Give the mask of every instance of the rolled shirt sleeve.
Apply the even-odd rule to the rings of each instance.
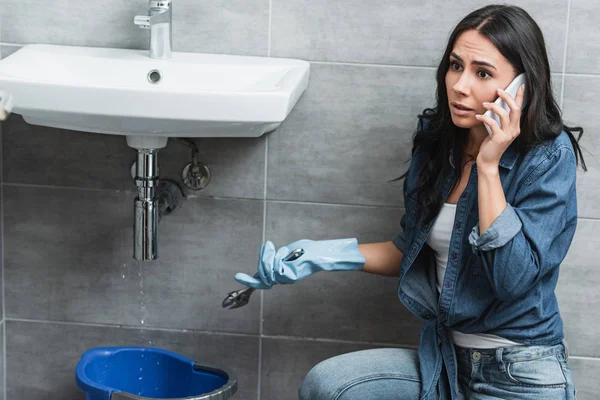
[[[511,205],[508,202],[506,207],[498,217],[493,222],[489,228],[481,235],[479,231],[479,224],[476,224],[469,236],[469,240],[474,252],[481,251],[489,251],[503,246],[518,234],[522,227],[522,223]]]

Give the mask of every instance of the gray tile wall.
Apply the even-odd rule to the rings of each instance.
[[[30,126],[15,115],[2,128],[4,267],[5,316],[0,333],[6,340],[6,399],[83,399],[73,380],[74,368],[82,351],[95,346],[141,344],[171,349],[209,365],[223,365],[237,371],[240,384],[238,399],[294,399],[302,377],[317,362],[340,353],[381,346],[416,346],[419,324],[396,300],[396,279],[347,273],[317,275],[299,284],[256,294],[249,305],[233,312],[220,309],[224,294],[240,286],[232,279],[236,271],[254,272],[259,244],[267,238],[279,246],[300,238],[322,239],[355,236],[362,242],[390,240],[399,229],[401,184],[387,182],[405,171],[416,114],[433,102],[434,70],[450,30],[463,15],[488,1],[476,0],[450,3],[441,0],[427,1],[331,2],[320,0],[217,0],[210,2],[174,1],[174,50],[301,58],[311,61],[311,78],[308,89],[284,124],[275,132],[256,139],[199,139],[200,159],[211,167],[213,179],[207,190],[189,194],[182,208],[160,222],[160,261],[140,265],[131,259],[132,182],[128,172],[135,155],[123,138]],[[600,244],[600,177],[597,96],[600,90],[600,32],[596,27],[600,12],[596,0],[525,0],[516,2],[530,12],[544,31],[551,59],[554,85],[567,122],[585,127],[582,143],[590,171],[579,175],[578,187],[580,220],[574,243],[565,261],[558,291],[571,353],[571,364],[581,399],[597,398],[600,367],[598,283],[600,279],[595,251]],[[148,34],[133,27],[132,17],[145,9],[147,1],[86,1],[0,0],[0,52],[4,58],[27,43],[146,48]],[[162,176],[176,179],[189,158],[188,149],[173,141],[159,155]]]

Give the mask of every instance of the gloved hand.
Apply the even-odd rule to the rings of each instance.
[[[253,277],[243,273],[236,273],[235,280],[242,284],[257,289],[269,289],[275,284],[292,284],[305,278],[319,271],[339,271],[362,270],[366,260],[359,251],[357,239],[341,239],[320,241],[300,240],[282,247],[276,251],[272,242],[268,241],[263,244],[260,251],[258,266],[258,273]],[[289,261],[283,260],[289,253],[298,248],[304,249],[304,254],[295,260]]]

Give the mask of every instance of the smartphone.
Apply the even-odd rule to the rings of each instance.
[[[10,114],[12,110],[13,102],[12,95],[6,92],[2,91],[0,91],[0,121],[3,121],[7,119]]]
[[[518,90],[521,85],[525,83],[525,75],[526,74],[522,73],[515,78],[504,91],[509,94],[515,98]],[[502,127],[501,124],[500,117],[490,109],[484,115],[495,119],[499,126]],[[510,114],[510,108],[502,98],[498,97],[495,102],[495,104],[499,104],[503,108]],[[492,130],[488,125],[484,123],[484,127],[485,126],[490,136],[492,136]],[[526,102],[526,98],[524,98],[521,109],[525,106]]]

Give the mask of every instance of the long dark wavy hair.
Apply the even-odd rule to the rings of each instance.
[[[512,64],[518,74],[525,73],[526,77],[525,94],[528,100],[523,110],[520,123],[521,133],[513,144],[520,153],[524,153],[532,147],[559,136],[563,130],[567,132],[575,151],[577,166],[581,162],[583,169],[588,171],[578,142],[583,134],[583,128],[565,126],[562,120],[561,112],[552,92],[550,69],[544,38],[538,25],[525,10],[516,6],[502,5],[489,5],[472,12],[459,22],[450,36],[445,52],[437,70],[436,108],[426,108],[419,117],[419,126],[423,126],[423,118],[427,119],[427,128],[416,132],[413,141],[412,155],[418,148],[423,158],[417,186],[411,194],[420,204],[420,218],[426,224],[434,219],[441,205],[442,177],[453,174],[454,188],[459,184],[462,168],[452,168],[448,160],[452,150],[454,166],[463,165],[463,153],[468,139],[469,129],[457,127],[452,121],[448,101],[445,77],[450,65],[449,56],[458,37],[467,30],[475,30],[490,40],[504,57]],[[397,179],[407,178],[407,172]],[[577,140],[572,132],[578,132]]]

